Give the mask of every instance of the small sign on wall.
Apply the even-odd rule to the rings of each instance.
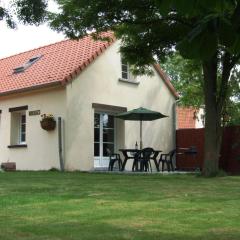
[[[29,111],[29,116],[41,115],[39,114],[41,113],[40,110],[36,110],[32,111]]]

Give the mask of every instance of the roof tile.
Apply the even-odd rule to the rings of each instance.
[[[196,119],[194,117],[195,113],[197,110],[196,108],[190,107],[178,107],[177,110],[178,127],[179,129],[188,128],[195,128],[196,126]]]

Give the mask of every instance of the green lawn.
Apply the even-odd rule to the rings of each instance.
[[[86,240],[91,239],[100,240],[115,239],[138,240],[159,239],[163,240],[170,239],[179,240],[216,239],[220,240],[233,239],[240,240],[240,177],[204,178],[191,175],[151,175],[103,174],[43,172],[26,172],[0,173],[0,240],[7,240],[22,239],[27,240],[39,239],[44,240],[77,240],[81,239]]]

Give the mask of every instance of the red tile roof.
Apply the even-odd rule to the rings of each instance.
[[[113,33],[108,32],[103,35],[113,38],[112,42],[94,41],[90,35],[78,40],[67,40],[56,43],[35,49],[9,57],[0,60],[0,95],[4,95],[10,93],[51,85],[64,84],[73,78],[78,74],[98,56],[114,41]],[[28,68],[23,73],[13,73],[13,69],[22,65],[28,61],[31,58],[38,55],[43,55],[40,59]]]
[[[21,92],[49,86],[64,85],[76,76],[108,47],[116,40],[112,32],[103,33],[103,36],[112,38],[112,42],[94,41],[90,35],[78,40],[66,40],[18,54],[0,60],[0,95],[6,95],[12,93]],[[170,91],[177,99],[179,96],[172,85],[169,78],[159,65],[153,65],[159,75],[163,80]],[[13,70],[18,67],[23,65],[35,56],[41,56],[40,59],[24,70],[24,72],[14,73]]]
[[[194,117],[195,113],[197,110],[197,109],[190,107],[177,107],[177,117],[178,127],[179,129],[186,128],[196,128],[196,119]]]

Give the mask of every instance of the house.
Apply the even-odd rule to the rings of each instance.
[[[193,107],[182,107],[178,106],[177,109],[177,129],[196,128],[203,128],[204,126],[204,113],[203,108],[198,109]]]
[[[119,51],[120,42],[114,39],[110,42],[93,41],[89,35],[79,40],[66,40],[9,57],[0,60],[0,118],[0,162],[16,162],[17,170],[47,170],[51,168],[60,168],[60,163],[64,162],[65,170],[81,170],[86,171],[108,166],[107,148],[117,152],[119,148],[132,148],[139,139],[139,123],[135,122],[118,120],[114,118],[115,114],[142,106],[160,112],[170,117],[150,122],[143,122],[143,145],[167,151],[175,147],[175,132],[176,128],[175,103],[178,96],[166,75],[158,65],[153,66],[154,76],[141,76],[135,77],[131,75],[128,64],[122,61]],[[57,122],[56,128],[50,132],[42,129],[40,122],[43,114],[51,114]],[[111,37],[111,33],[104,33]]]

